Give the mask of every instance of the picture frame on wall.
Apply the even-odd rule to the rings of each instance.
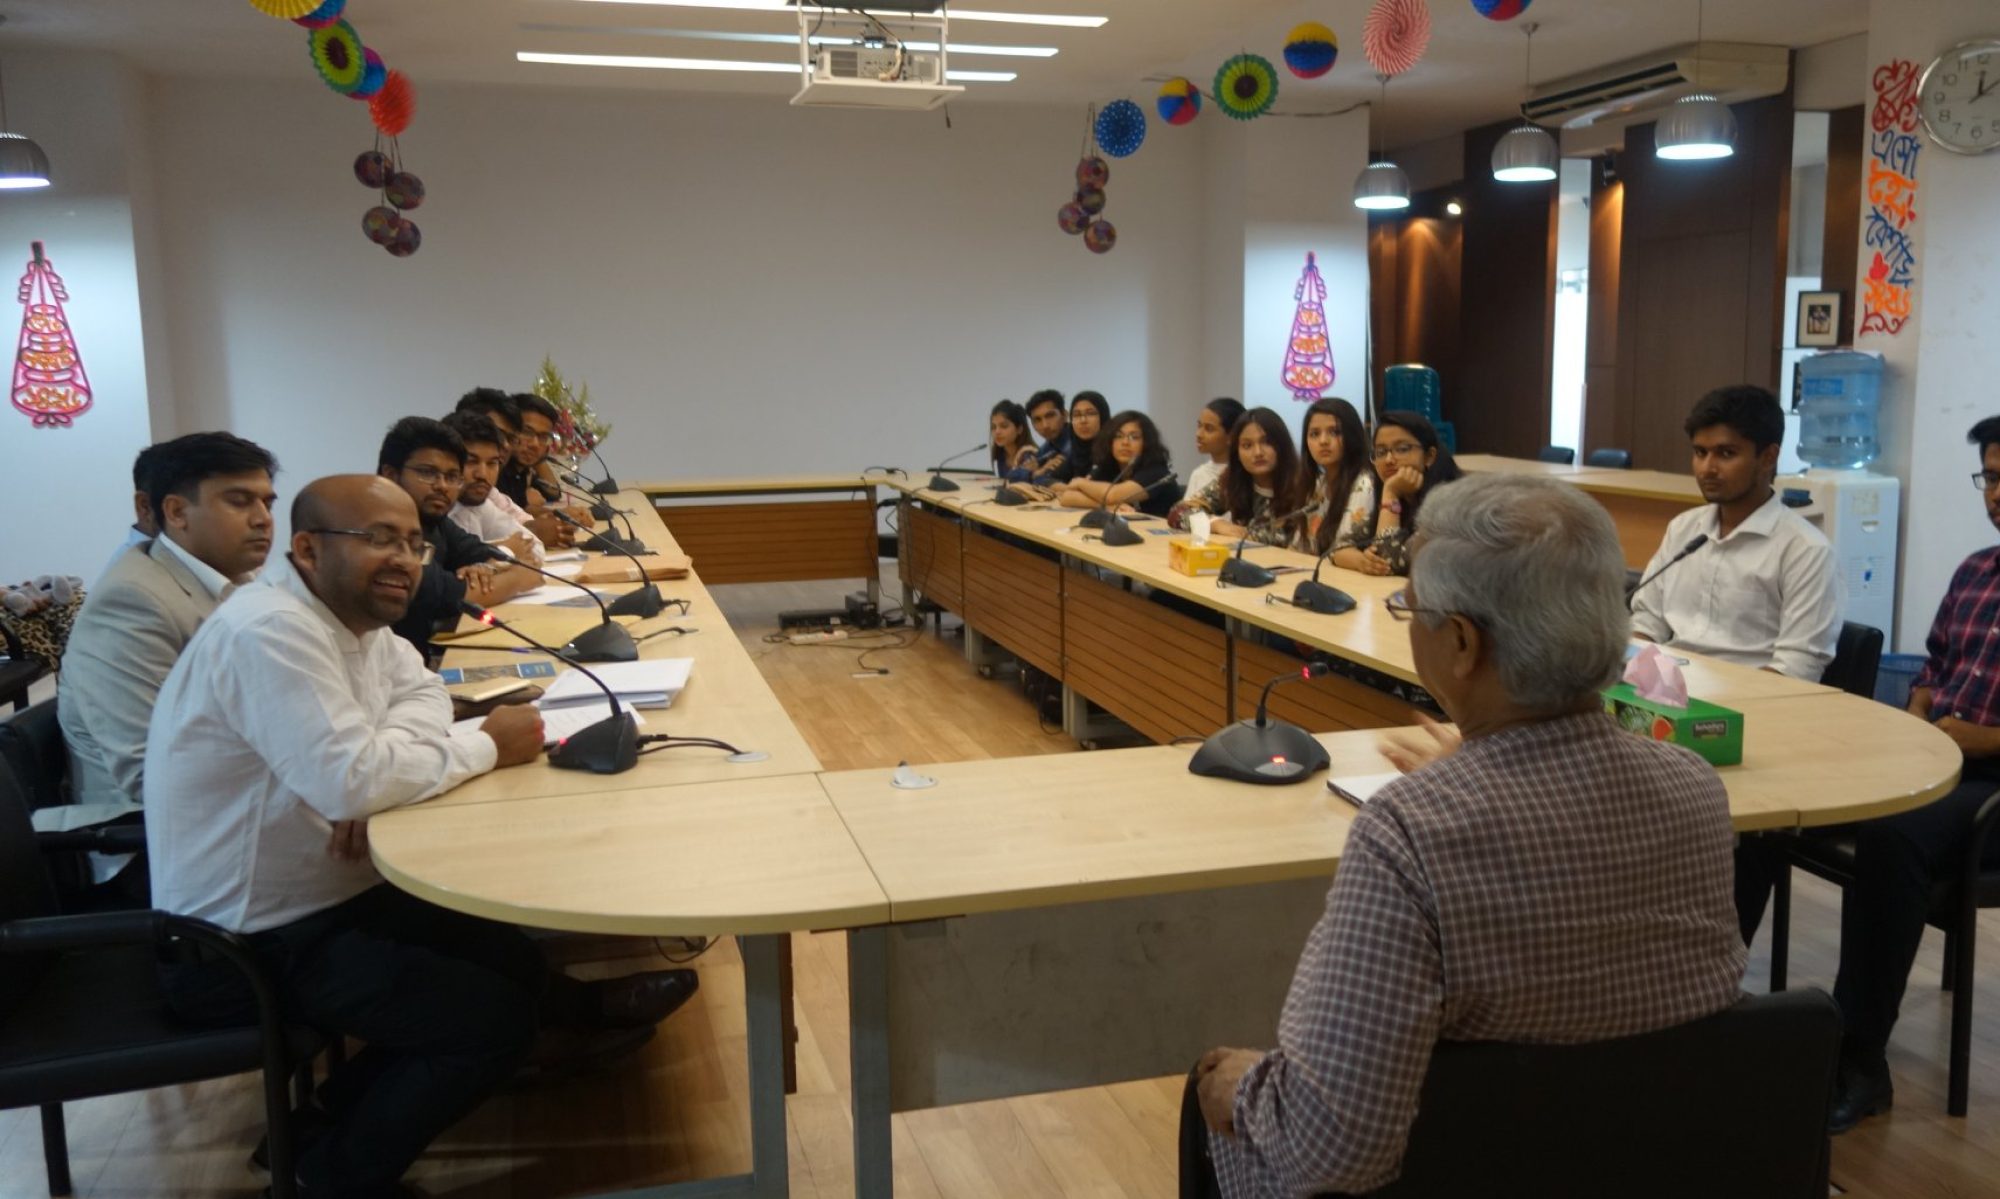
[[[1838,346],[1844,296],[1841,291],[1808,291],[1799,294],[1798,301],[1796,331],[1796,345],[1801,348],[1829,348]]]

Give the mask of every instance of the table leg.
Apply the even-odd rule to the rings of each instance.
[[[797,1095],[799,1090],[799,1027],[798,1012],[792,1003],[792,938],[778,937],[778,1014],[784,1021],[785,1059],[785,1095]]]
[[[850,930],[847,934],[850,1006],[851,1080],[853,1103],[855,1197],[859,1199],[889,1199],[893,1194],[893,1162],[890,1120],[886,929],[880,926]]]

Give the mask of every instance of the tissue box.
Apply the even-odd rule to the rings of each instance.
[[[1661,741],[1671,741],[1695,752],[1717,767],[1741,763],[1744,722],[1743,713],[1691,697],[1686,708],[1678,708],[1641,698],[1629,683],[1620,683],[1601,692],[1605,708],[1626,730]]]
[[[1168,563],[1171,568],[1191,577],[1218,574],[1230,554],[1230,546],[1223,544],[1194,545],[1191,537],[1183,535],[1169,538]]]

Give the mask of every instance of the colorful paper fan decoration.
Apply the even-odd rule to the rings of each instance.
[[[1171,125],[1182,126],[1191,122],[1200,114],[1202,99],[1201,93],[1193,82],[1185,78],[1176,78],[1168,81],[1161,89],[1156,102],[1156,108],[1161,119]]]
[[[413,86],[401,71],[389,69],[381,90],[368,101],[372,122],[385,137],[397,138],[408,126],[413,118],[416,99]]]
[[[1393,76],[1408,70],[1420,60],[1427,46],[1431,31],[1431,18],[1424,0],[1376,0],[1363,23],[1363,53],[1380,74]]]
[[[66,428],[93,404],[93,394],[65,308],[70,295],[39,240],[31,242],[31,260],[16,292],[24,311],[11,385],[11,403],[38,428]]]
[[[313,30],[309,36],[309,49],[314,66],[327,86],[342,94],[350,94],[363,83],[366,71],[365,49],[351,25],[344,21],[337,21],[331,25]]]
[[[1288,68],[1296,77],[1308,79],[1325,75],[1335,64],[1338,54],[1338,41],[1332,30],[1323,24],[1308,22],[1299,25],[1290,32],[1283,48],[1283,57]]]
[[[1473,7],[1481,15],[1493,21],[1507,21],[1519,16],[1528,9],[1533,0],[1472,0]]]
[[[1213,88],[1214,97],[1224,113],[1234,119],[1243,120],[1255,119],[1270,109],[1277,96],[1278,80],[1272,64],[1261,56],[1246,53],[1231,58],[1223,63],[1216,75]]]
[[[333,24],[341,19],[344,11],[346,0],[323,0],[307,12],[295,18],[295,23],[310,29],[322,28]]]
[[[1142,109],[1130,99],[1120,99],[1107,104],[1098,114],[1095,124],[1095,136],[1099,146],[1105,154],[1119,158],[1128,157],[1142,146],[1146,133],[1146,119]]]
[[[252,6],[269,16],[284,20],[296,20],[313,12],[319,5],[319,0],[250,0]]]
[[[366,100],[379,93],[386,81],[387,73],[386,66],[379,54],[371,49],[364,48],[364,72],[362,81],[356,89],[348,94],[351,99]]]

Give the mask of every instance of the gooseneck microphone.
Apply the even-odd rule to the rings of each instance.
[[[1672,558],[1641,580],[1627,596],[1628,611],[1632,606],[1639,592],[1670,569],[1707,544],[1709,540],[1707,534],[1698,534],[1692,539]]]
[[[1100,508],[1108,513],[1108,520],[1102,529],[1101,542],[1108,546],[1117,547],[1140,544],[1143,539],[1130,525],[1122,515]],[[1175,480],[1175,476],[1169,473],[1142,488],[1141,499]]]
[[[601,502],[593,502],[591,506],[592,518],[606,521],[608,532],[601,533],[585,528],[578,522],[562,513],[560,509],[552,507],[546,510],[590,534],[590,540],[586,542],[586,548],[597,548],[610,552],[620,549],[629,553],[643,553],[650,552],[634,529],[627,510]],[[614,517],[622,519],[626,529],[626,537],[617,537]]]
[[[595,591],[581,583],[525,562],[515,560],[511,564],[583,591],[600,609],[601,623],[575,638],[556,653],[570,663],[584,662],[631,661],[638,659],[637,645],[627,629],[615,622],[610,611]]]
[[[1248,522],[1230,558],[1223,564],[1218,577],[1218,586],[1263,587],[1273,583],[1276,577],[1273,572],[1242,557],[1243,551],[1250,536],[1250,526]],[[1285,515],[1272,523],[1281,527],[1311,512],[1316,505],[1308,505]]]
[[[614,538],[609,539],[593,534],[593,538],[585,547],[621,555],[633,562],[641,586],[637,589],[620,596],[609,605],[608,612],[614,615],[632,615],[646,619],[659,614],[666,603],[657,587],[649,578],[645,567],[633,551]],[[559,510],[549,509],[558,519],[585,532],[592,532],[588,528]],[[639,542],[639,549],[643,551],[647,548]]]
[[[584,501],[589,507],[590,514],[594,520],[611,522],[615,513],[623,510],[615,509],[603,498],[579,488],[595,485],[577,472],[558,470],[558,484],[566,494],[575,499]]]
[[[1254,719],[1235,722],[1207,739],[1190,761],[1190,773],[1266,785],[1287,784],[1329,766],[1330,759],[1324,747],[1309,733],[1295,725],[1268,718],[1268,699],[1278,684],[1324,676],[1331,669],[1326,661],[1314,658],[1299,669],[1273,677],[1262,690]]]
[[[1110,509],[1109,499],[1111,489],[1129,480],[1135,464],[1127,464],[1107,487],[1105,494],[1101,497],[1097,507],[1085,512],[1078,522],[1081,528],[1102,529],[1111,524],[1114,515]]]
[[[593,440],[590,445],[591,453],[604,473],[604,477],[593,484],[592,490],[601,497],[616,494],[620,489],[609,468],[608,464],[599,451],[597,442]]]
[[[1319,614],[1338,615],[1352,610],[1358,605],[1353,596],[1338,588],[1320,582],[1320,571],[1337,548],[1331,544],[1328,549],[1316,558],[1311,579],[1298,583],[1291,601],[1294,606],[1302,607]],[[1334,519],[1333,514],[1329,512],[1327,519]]]
[[[621,773],[636,764],[638,741],[637,724],[632,714],[598,675],[583,666],[572,664],[603,691],[610,705],[611,714],[559,742],[546,756],[551,766],[606,774]],[[482,624],[500,629],[533,647],[553,654],[561,655],[501,621],[496,614],[467,599],[461,602],[461,610]]]
[[[984,440],[967,450],[947,458],[932,468],[933,474],[931,479],[926,485],[927,490],[947,492],[960,490],[960,485],[946,476],[943,472],[945,467],[957,461],[987,448],[987,442]]]

